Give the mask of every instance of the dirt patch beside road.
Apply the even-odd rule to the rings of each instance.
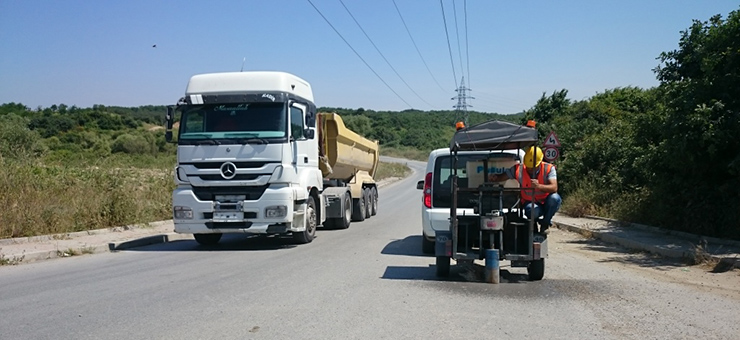
[[[627,270],[662,281],[688,285],[697,289],[714,293],[740,300],[740,270],[735,269],[720,273],[713,272],[714,267],[708,264],[690,265],[684,262],[641,252],[636,252],[623,247],[584,237],[579,234],[551,228],[550,241],[550,252],[566,251],[576,253],[597,262],[608,264],[619,270]]]

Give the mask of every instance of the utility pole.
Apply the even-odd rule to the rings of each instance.
[[[453,124],[462,120],[467,128],[468,125],[469,115],[468,111],[468,107],[473,107],[467,103],[467,99],[475,99],[474,97],[468,96],[467,92],[472,90],[465,86],[464,75],[461,80],[460,86],[456,89],[457,95],[450,99],[457,100],[457,104],[454,106],[455,110],[455,121]]]

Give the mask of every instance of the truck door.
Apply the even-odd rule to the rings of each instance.
[[[307,106],[296,102],[290,104],[290,134],[291,146],[293,153],[293,164],[295,164],[300,173],[306,168],[318,169],[318,143],[316,138],[309,139],[306,135],[306,129],[309,128],[306,124],[306,118]],[[311,127],[313,131],[314,134],[316,130]]]

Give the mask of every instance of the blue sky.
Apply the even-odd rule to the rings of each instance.
[[[688,28],[693,19],[706,20],[717,13],[724,16],[740,7],[737,0],[504,1],[456,0],[457,30],[452,0],[443,0],[453,60],[450,59],[440,0],[394,0],[431,72],[425,67],[408,34],[392,0],[342,0],[391,65],[384,61],[339,0],[310,0],[383,80],[381,81],[345,43],[306,0],[186,1],[0,0],[0,103],[19,102],[33,108],[62,103],[86,108],[95,104],[126,106],[174,104],[183,94],[191,74],[240,70],[245,57],[244,70],[279,70],[293,73],[312,83],[316,105],[381,110],[452,110],[456,86],[463,75],[470,89],[472,110],[513,114],[530,108],[543,93],[567,88],[570,99],[581,100],[610,88],[629,86],[650,87],[658,85],[653,72],[659,53],[677,48],[681,30]],[[467,49],[465,26],[467,13]]]

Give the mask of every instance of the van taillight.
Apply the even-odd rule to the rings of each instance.
[[[427,173],[425,177],[423,192],[423,198],[425,207],[430,208],[432,207],[431,196],[431,191],[432,173]]]

